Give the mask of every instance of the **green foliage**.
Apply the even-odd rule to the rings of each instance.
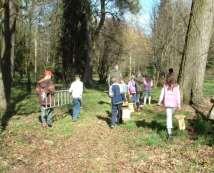
[[[147,75],[151,77],[152,78],[154,78],[156,69],[155,68],[153,65],[151,65],[147,67],[145,73],[145,75]]]

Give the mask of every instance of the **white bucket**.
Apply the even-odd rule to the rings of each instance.
[[[122,119],[123,121],[127,121],[131,119],[131,110],[128,108],[123,108],[122,111]]]
[[[134,113],[134,104],[133,103],[129,103],[128,106],[128,107],[132,114],[133,111]]]

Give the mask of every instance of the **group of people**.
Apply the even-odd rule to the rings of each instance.
[[[108,79],[109,83],[109,95],[111,98],[112,111],[111,124],[110,128],[114,128],[118,124],[122,123],[122,104],[127,100],[126,93],[129,97],[133,103],[136,111],[139,111],[140,108],[147,103],[151,104],[151,93],[153,85],[153,81],[152,81],[151,77],[147,76],[148,75],[143,76],[139,72],[136,77],[132,76],[127,85],[125,83],[119,70],[117,64],[114,69],[110,74]],[[172,68],[170,68],[163,85],[159,99],[158,105],[164,105],[166,112],[166,124],[168,137],[172,139],[172,131],[173,125],[172,121],[174,112],[181,107],[180,91],[179,86],[176,82],[175,75]]]
[[[153,86],[153,82],[151,78],[147,75],[141,76],[143,75],[139,72],[136,77],[133,74],[130,79],[126,84],[122,77],[122,76],[118,68],[118,65],[115,65],[113,70],[110,72],[108,80],[109,84],[109,96],[111,97],[112,103],[112,111],[111,128],[114,128],[116,124],[118,124],[122,123],[122,104],[128,100],[129,99],[133,103],[135,111],[140,111],[140,107],[141,108],[146,104],[148,99],[148,104],[151,104],[151,91]]]
[[[127,96],[133,103],[135,110],[138,111],[146,104],[148,99],[148,104],[151,104],[151,93],[153,85],[153,82],[150,76],[145,75],[143,76],[139,72],[136,77],[133,75],[126,85],[116,64],[114,68],[110,73],[108,78],[109,90],[109,95],[111,98],[111,109],[112,113],[111,120],[111,128],[113,128],[118,124],[122,124],[122,104],[128,100]],[[159,100],[158,105],[164,105],[166,112],[166,124],[168,136],[170,139],[172,136],[172,130],[173,126],[172,121],[174,112],[181,107],[180,95],[180,91],[179,86],[176,82],[175,76],[172,68],[170,68],[162,88]],[[52,127],[53,110],[50,106],[51,98],[55,90],[55,87],[51,79],[54,74],[49,70],[45,70],[44,77],[37,82],[36,91],[39,97],[41,108],[41,121],[43,127]],[[75,81],[72,82],[70,87],[68,91],[71,93],[73,101],[72,106],[73,110],[71,114],[73,121],[77,121],[80,116],[80,110],[83,91],[83,83],[78,75],[75,76]]]
[[[41,122],[43,127],[52,127],[53,109],[54,108],[50,107],[52,99],[51,99],[53,95],[55,90],[55,86],[52,80],[51,79],[53,75],[52,71],[48,70],[46,70],[45,69],[43,78],[38,81],[37,84],[36,88],[36,92],[39,97],[41,114]],[[83,82],[81,82],[80,78],[77,74],[75,77],[75,80],[72,82],[70,87],[68,91],[71,93],[72,97],[72,114],[71,112],[72,119],[73,121],[77,121],[80,116],[80,110],[82,97],[83,89]]]

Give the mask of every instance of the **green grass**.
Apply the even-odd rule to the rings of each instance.
[[[20,87],[16,87],[12,88],[12,109],[14,110],[10,110],[15,114],[22,115],[28,115],[32,113],[35,113],[39,111],[38,97],[37,97],[35,92],[32,91],[32,93],[28,93],[24,87],[24,89]]]
[[[159,146],[163,143],[163,139],[166,139],[162,137],[166,136],[164,135],[158,135],[158,134],[154,132],[152,133],[146,138],[145,139],[145,144],[149,146]]]
[[[209,79],[211,80],[205,80],[204,85],[204,95],[207,96],[214,96],[214,79]]]

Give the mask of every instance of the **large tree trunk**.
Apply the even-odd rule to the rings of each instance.
[[[94,52],[93,51],[94,44],[92,38],[91,39],[91,34],[89,22],[86,16],[85,15],[85,20],[83,20],[85,27],[85,34],[86,34],[85,36],[86,40],[85,55],[86,59],[85,64],[84,76],[83,79],[85,84],[87,85],[91,85],[92,81],[92,57]]]
[[[112,44],[107,42],[109,41],[105,40],[104,42],[103,49],[104,49],[102,54],[100,55],[99,62],[98,71],[99,79],[101,83],[106,83],[108,77],[109,65],[110,67],[108,60],[110,51],[109,48],[109,44]]]
[[[4,3],[4,16],[3,25],[4,27],[2,37],[1,59],[0,60],[1,69],[0,73],[0,89],[1,108],[4,112],[10,103],[10,99],[12,80],[12,75],[13,71],[12,71],[14,63],[14,52],[15,38],[15,34],[16,18],[17,10],[15,2],[11,0],[5,0]]]
[[[63,0],[63,4],[64,8],[63,15],[62,38],[61,37],[62,58],[63,68],[65,76],[66,82],[69,83],[72,81],[72,76],[77,73],[81,75],[86,83],[87,82],[90,81],[91,75],[91,49],[92,45],[91,41],[90,20],[91,11],[90,4],[88,0],[81,1],[77,0],[69,1],[71,0]]]
[[[87,47],[86,52],[86,60],[84,76],[84,82],[87,84],[91,85],[92,81],[92,75],[93,71],[92,64],[92,58],[95,54],[95,48],[96,50],[95,44],[99,38],[100,31],[101,31],[104,25],[106,15],[105,10],[105,0],[100,0],[100,2],[101,14],[99,23],[94,33],[91,31],[90,24],[90,14],[88,14],[86,22],[86,29],[87,27],[86,34],[86,43]],[[88,5],[88,9],[90,8]]]
[[[188,28],[186,35],[186,37],[184,49],[180,68],[178,80],[181,87],[183,100],[186,104],[191,102],[197,104],[201,102],[203,97],[203,87],[204,77],[206,66],[208,52],[211,38],[212,34],[213,19],[214,9],[214,0],[193,0],[191,10]]]
[[[2,78],[1,66],[0,68],[0,101],[1,99],[0,104],[0,119],[1,117],[1,113],[5,112],[7,106],[5,93],[4,90],[3,77]]]

